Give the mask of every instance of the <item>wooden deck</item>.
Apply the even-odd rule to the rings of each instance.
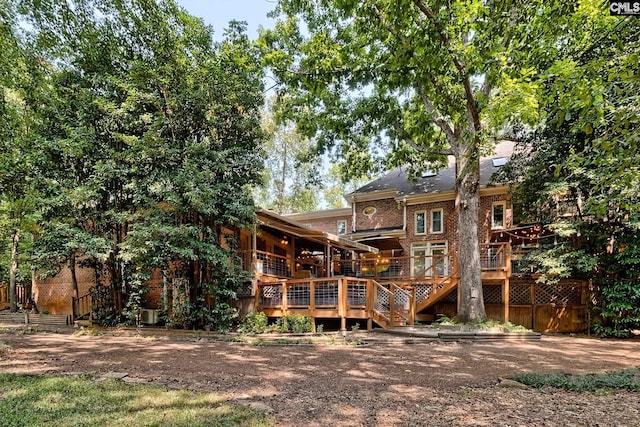
[[[368,328],[372,328],[372,321],[385,328],[408,325],[414,325],[416,314],[432,306],[456,289],[459,281],[457,251],[452,247],[448,253],[440,255],[384,258],[380,257],[333,261],[332,276],[328,277],[297,279],[290,278],[292,262],[283,257],[260,254],[262,264],[259,270],[256,295],[256,308],[270,317],[280,317],[293,313],[311,317],[315,326],[315,318],[340,318],[342,326],[346,325],[346,319],[366,319]],[[483,281],[507,283],[510,269],[507,244],[483,245],[482,255]],[[282,267],[275,270],[270,264]],[[270,270],[264,270],[267,264]]]
[[[374,258],[334,261],[334,273],[352,273],[325,277],[298,279],[262,275],[256,286],[255,307],[270,317],[279,317],[294,313],[310,317],[314,326],[317,318],[339,318],[344,329],[347,319],[367,320],[367,327],[372,328],[374,323],[384,328],[413,325],[416,320],[433,321],[437,312],[453,317],[457,311],[457,288],[459,281],[456,252],[454,250],[425,262],[423,257]],[[524,281],[518,276],[512,275],[510,249],[507,243],[483,245],[481,252],[482,278],[487,315],[494,320],[508,321],[541,331],[567,332],[584,330],[586,323],[586,283],[573,281],[557,285],[535,284],[534,280]],[[417,258],[426,265],[425,269],[415,269]]]

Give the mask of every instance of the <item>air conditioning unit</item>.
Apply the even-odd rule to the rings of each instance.
[[[147,309],[140,309],[140,323],[151,325],[157,324],[158,320],[158,316],[159,310]]]

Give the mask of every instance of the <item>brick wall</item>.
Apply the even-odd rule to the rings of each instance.
[[[345,215],[343,216],[334,216],[327,218],[323,218],[303,220],[297,221],[302,224],[310,224],[314,229],[323,231],[334,234],[337,234],[337,222],[343,220],[347,222],[346,234],[351,233],[352,219],[352,215]]]
[[[502,194],[498,195],[481,197],[478,223],[479,227],[479,236],[480,242],[488,242],[489,240],[491,230],[492,214],[492,205],[497,202],[506,201],[505,220],[505,228],[512,227],[512,217],[511,196],[508,194]]]
[[[455,208],[455,201],[445,201],[407,206],[407,238],[400,241],[406,255],[411,255],[411,244],[414,242],[427,241],[446,241],[450,244],[458,240],[457,233],[457,214]],[[442,221],[443,229],[443,233],[431,233],[431,210],[442,209],[443,215]],[[420,235],[416,235],[416,228],[415,213],[420,211],[425,211],[426,215],[426,234]]]
[[[398,204],[394,199],[385,199],[383,200],[368,201],[362,202],[357,202],[356,207],[356,231],[369,230],[394,227],[399,228],[403,227],[403,207]],[[375,213],[371,215],[365,215],[363,210],[370,206],[375,208]]]
[[[72,307],[73,289],[71,279],[71,272],[68,267],[64,267],[56,276],[42,280],[36,279],[33,284],[32,291],[34,294],[34,299],[40,311],[46,311],[52,314],[72,314]],[[76,267],[76,278],[78,282],[79,294],[81,296],[87,294],[90,288],[95,285],[95,273],[93,269]]]
[[[151,309],[157,309],[161,308],[162,304],[163,281],[162,277],[162,273],[160,269],[155,269],[152,273],[151,277],[146,283],[147,291],[145,294],[143,307]]]
[[[411,254],[411,243],[423,241],[447,241],[450,245],[458,240],[458,220],[454,200],[443,201],[407,206],[407,219],[406,238],[400,240],[406,256]],[[404,220],[404,208],[393,199],[356,202],[356,231],[371,230],[386,228],[402,228]],[[494,202],[506,201],[505,224],[507,228],[512,226],[512,212],[509,193],[497,195],[481,197],[478,222],[479,230],[479,239],[481,243],[488,241],[491,229],[491,222],[492,206]],[[343,220],[347,221],[348,232],[351,232],[352,216],[342,216],[299,221],[305,224],[310,224],[316,229],[333,233],[337,232],[337,220]],[[431,233],[431,210],[442,209],[443,215],[443,233]],[[415,213],[419,211],[426,211],[426,234],[416,235]],[[376,211],[373,215],[368,216],[363,213],[363,209],[369,206],[375,207]]]

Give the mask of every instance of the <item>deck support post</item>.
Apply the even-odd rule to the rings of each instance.
[[[510,279],[512,271],[511,258],[512,258],[511,245],[510,243],[506,243],[505,248],[505,279],[503,283],[503,293],[504,315],[503,322],[509,322],[509,318],[510,290]]]
[[[338,289],[338,310],[341,320],[341,331],[346,334],[346,322],[347,300],[347,283],[346,278],[340,278],[338,284],[339,288]]]
[[[509,277],[507,276],[503,282],[502,296],[504,312],[503,310],[503,323],[509,322],[509,310],[510,292],[510,288]]]

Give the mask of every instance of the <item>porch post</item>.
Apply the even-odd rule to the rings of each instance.
[[[251,275],[256,273],[257,259],[257,224],[256,222],[254,230],[252,232],[251,253],[251,264],[250,271]]]
[[[503,295],[504,315],[503,322],[509,322],[509,314],[510,292],[510,287],[511,265],[511,244],[506,242],[505,247],[505,254],[506,258],[505,273],[506,276],[503,285]]]
[[[296,268],[296,260],[295,256],[296,252],[296,236],[291,235],[291,256],[289,260],[287,261],[291,263],[289,267],[289,272],[290,270],[291,276],[289,277],[296,277],[295,273],[296,273],[297,269]]]

